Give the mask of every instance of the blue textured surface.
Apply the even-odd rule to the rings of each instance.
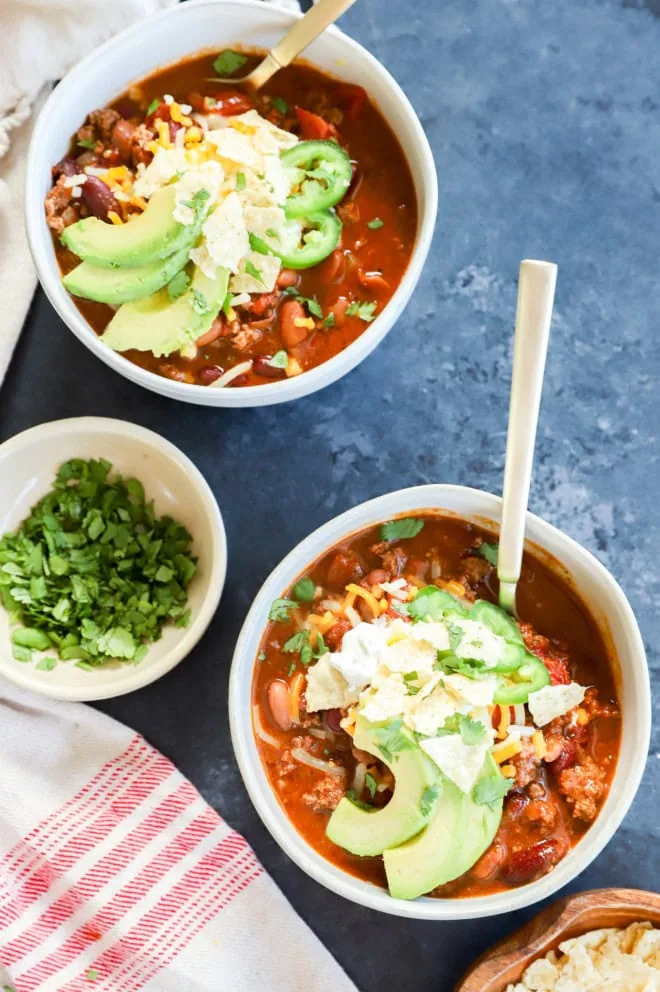
[[[291,864],[260,825],[244,791],[231,752],[226,721],[226,685],[233,644],[248,605],[267,573],[298,540],[335,513],[386,490],[429,481],[460,482],[498,492],[502,473],[517,268],[521,257],[549,258],[559,262],[559,280],[531,503],[532,509],[591,549],[620,580],[639,618],[652,666],[658,671],[660,549],[658,445],[660,158],[660,23],[658,1],[536,0],[361,0],[344,19],[344,27],[380,58],[406,89],[430,137],[438,165],[441,205],[434,248],[413,301],[389,338],[357,371],[322,393],[287,407],[230,413],[176,405],[129,384],[93,358],[67,331],[39,292],[0,400],[2,438],[41,421],[80,414],[105,414],[131,419],[162,433],[185,450],[206,474],[220,502],[228,528],[231,554],[228,588],[212,628],[191,658],[158,684],[102,707],[140,730],[174,760],[231,823],[244,832],[287,895],[365,992],[385,989],[448,992],[473,957],[535,912],[467,923],[425,924],[380,917],[328,894]],[[633,809],[606,852],[572,885],[574,890],[611,884],[658,888],[660,742],[656,728],[646,775]]]

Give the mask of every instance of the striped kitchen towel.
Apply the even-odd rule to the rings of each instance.
[[[291,992],[312,989],[355,992],[355,987],[267,876],[245,839],[227,825],[174,766],[139,735],[90,707],[39,698],[0,679],[0,960],[6,971],[0,975],[0,989],[35,992]]]

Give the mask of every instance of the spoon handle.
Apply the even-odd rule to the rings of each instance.
[[[554,263],[525,259],[520,265],[514,347],[513,369],[503,490],[503,505],[498,558],[498,575],[500,582],[500,605],[511,612],[515,611],[515,590],[521,571],[526,515],[549,333],[558,267]]]
[[[250,85],[257,90],[279,69],[288,65],[331,24],[335,22],[357,0],[318,0],[291,28],[273,48],[264,60],[250,75]]]

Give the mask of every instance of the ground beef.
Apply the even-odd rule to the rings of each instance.
[[[108,108],[92,111],[88,116],[88,124],[92,126],[104,145],[110,145],[112,138],[112,133],[116,123],[120,120],[121,115],[115,110]]]
[[[332,651],[336,651],[340,649],[345,633],[352,628],[349,621],[344,619],[340,619],[325,633],[325,643]]]
[[[148,126],[143,123],[137,126],[134,131],[131,139],[132,149],[132,159],[134,165],[143,164],[148,164],[151,160],[153,156],[148,147],[150,143],[154,140],[154,134]]]
[[[391,548],[388,542],[382,541],[371,546],[369,550],[381,558],[382,567],[390,579],[394,579],[401,576],[407,565],[408,557],[403,548],[399,547]]]
[[[458,580],[471,589],[481,586],[492,569],[492,567],[484,558],[478,557],[468,557],[463,566],[463,576]]]
[[[95,128],[90,124],[86,124],[79,128],[76,134],[76,145],[83,147],[89,147],[92,143],[96,143],[98,139]]]
[[[79,210],[72,198],[72,190],[64,186],[66,176],[61,175],[57,182],[48,193],[45,200],[45,210],[47,224],[54,234],[59,236],[65,228],[79,220]]]
[[[569,659],[567,655],[552,644],[548,638],[537,633],[531,624],[523,622],[519,624],[525,645],[530,652],[542,660],[548,670],[552,685],[571,683],[571,678],[568,667]]]
[[[598,718],[607,718],[619,715],[618,707],[613,703],[609,702],[605,703],[600,702],[598,691],[596,688],[590,687],[586,692],[581,708],[587,713],[590,722]]]
[[[262,336],[261,330],[246,325],[242,325],[240,330],[233,336],[232,341],[233,346],[239,351],[246,351],[260,340]]]
[[[597,814],[599,805],[605,792],[606,772],[598,767],[590,757],[582,752],[576,765],[561,772],[558,777],[559,789],[575,818],[588,822],[593,821]]]
[[[351,550],[340,549],[333,556],[327,571],[327,583],[331,588],[343,590],[346,585],[352,582],[359,582],[365,571],[361,562],[357,555]]]
[[[511,762],[516,769],[515,788],[522,788],[536,780],[542,759],[540,759],[532,742],[529,738],[526,737],[521,739],[521,751],[512,758]]]
[[[316,813],[333,811],[337,806],[345,794],[345,776],[325,774],[316,786],[302,795],[302,802]]]
[[[556,825],[559,813],[557,808],[553,802],[545,795],[543,798],[531,799],[525,808],[522,814],[522,819],[537,826],[541,831],[544,836],[550,833]],[[530,789],[534,787],[533,784]]]

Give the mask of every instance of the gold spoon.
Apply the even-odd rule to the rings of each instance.
[[[521,570],[527,509],[538,419],[557,274],[557,264],[536,260],[524,260],[520,264],[514,347],[514,354],[503,490],[503,502],[498,554],[499,606],[510,613],[516,615],[516,588]]]
[[[223,79],[214,79],[215,82],[244,87],[253,92],[259,90],[280,69],[288,65],[330,25],[336,21],[357,0],[319,0],[306,13],[302,18],[297,20],[278,43],[274,46],[265,58],[247,76],[240,78],[231,77]]]

